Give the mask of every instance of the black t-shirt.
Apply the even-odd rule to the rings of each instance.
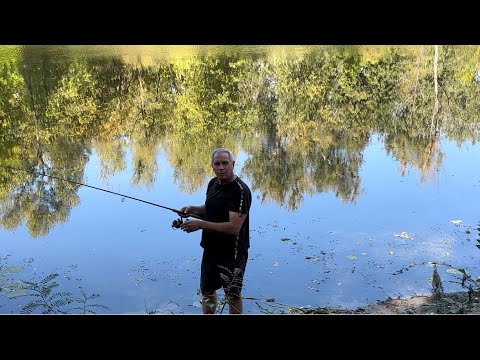
[[[239,234],[238,239],[237,236],[205,230],[203,230],[202,235],[201,246],[206,249],[217,250],[222,253],[227,251],[230,252],[234,250],[246,250],[250,247],[249,238],[249,211],[252,199],[249,187],[238,177],[229,183],[223,185],[218,183],[218,179],[216,177],[210,180],[207,188],[205,205],[206,209],[206,221],[213,222],[229,222],[229,211],[240,212],[247,215]]]

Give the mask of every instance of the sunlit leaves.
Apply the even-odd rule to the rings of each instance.
[[[174,170],[174,181],[179,190],[191,193],[201,188],[212,174],[209,155],[214,147],[225,146],[247,155],[243,174],[250,177],[253,188],[259,190],[262,200],[275,202],[290,209],[298,209],[305,195],[331,191],[345,202],[354,201],[362,191],[358,173],[363,160],[362,155],[372,133],[381,134],[387,152],[397,159],[402,173],[412,166],[420,171],[422,181],[432,180],[443,160],[438,136],[432,136],[431,126],[435,95],[433,89],[433,46],[323,46],[308,47],[299,53],[279,49],[248,52],[243,46],[228,52],[222,47],[190,48],[180,56],[144,57],[140,53],[137,58],[115,56],[95,57],[66,55],[60,62],[47,46],[34,51],[29,46],[10,54],[0,67],[0,154],[9,163],[22,168],[53,172],[59,176],[81,180],[85,166],[94,150],[100,159],[100,177],[105,180],[126,168],[125,157],[128,149],[132,150],[133,168],[131,183],[135,186],[149,186],[155,181],[157,152],[163,151]],[[438,79],[440,105],[437,118],[445,135],[460,142],[465,139],[478,140],[478,112],[480,101],[478,47],[439,46]],[[44,234],[56,222],[66,220],[70,207],[79,203],[74,189],[52,182],[37,185],[28,175],[10,174],[0,171],[0,176],[11,178],[0,185],[1,225],[11,229],[26,221],[32,234]]]

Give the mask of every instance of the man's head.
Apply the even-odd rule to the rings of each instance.
[[[234,179],[234,171],[233,173],[235,163],[233,153],[229,150],[225,148],[218,148],[212,151],[211,162],[212,168],[216,175],[218,179],[220,184],[227,183]]]

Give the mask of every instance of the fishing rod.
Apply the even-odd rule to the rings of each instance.
[[[182,217],[192,217],[197,219],[204,220],[204,218],[193,214],[188,214],[184,213],[179,210],[158,204],[148,201],[119,193],[97,187],[83,183],[42,173],[31,171],[0,164],[3,167],[12,170],[25,172],[34,174],[38,176],[43,176],[62,181],[71,183],[76,185],[83,186],[112,194],[151,205],[155,206],[172,211]],[[179,228],[183,221],[180,217],[179,219],[173,221],[172,228]]]

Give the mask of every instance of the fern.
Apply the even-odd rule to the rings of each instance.
[[[86,293],[83,289],[79,289],[82,297],[74,297],[72,293],[64,291],[54,292],[52,291],[60,285],[54,280],[60,275],[56,273],[52,273],[37,283],[29,281],[23,281],[24,287],[31,292],[27,295],[36,298],[40,298],[29,302],[25,305],[21,311],[22,314],[30,314],[35,311],[39,311],[43,314],[60,314],[75,313],[79,312],[85,314],[93,314],[97,313],[92,308],[100,308],[108,310],[110,309],[108,307],[100,304],[88,304],[88,301],[99,298],[100,294],[93,294],[88,297]],[[77,306],[66,309],[66,306],[73,303],[77,303]]]
[[[224,272],[220,272],[220,276],[227,285],[224,289],[224,298],[218,303],[222,305],[219,311],[219,305],[213,310],[217,313],[223,313],[226,304],[229,304],[229,306],[233,306],[232,301],[233,298],[231,294],[233,289],[242,287],[242,277],[241,279],[242,270],[239,268],[234,268],[233,271],[226,267],[221,265],[218,265],[219,268],[224,270]]]
[[[75,297],[72,301],[80,304],[80,305],[69,309],[69,311],[79,311],[84,314],[95,314],[96,312],[90,309],[95,308],[99,308],[107,310],[111,309],[110,308],[106,306],[99,304],[88,304],[87,302],[91,300],[99,298],[101,296],[98,294],[93,294],[89,296],[87,296],[86,292],[82,289],[80,289],[80,294],[81,292],[82,297]]]

